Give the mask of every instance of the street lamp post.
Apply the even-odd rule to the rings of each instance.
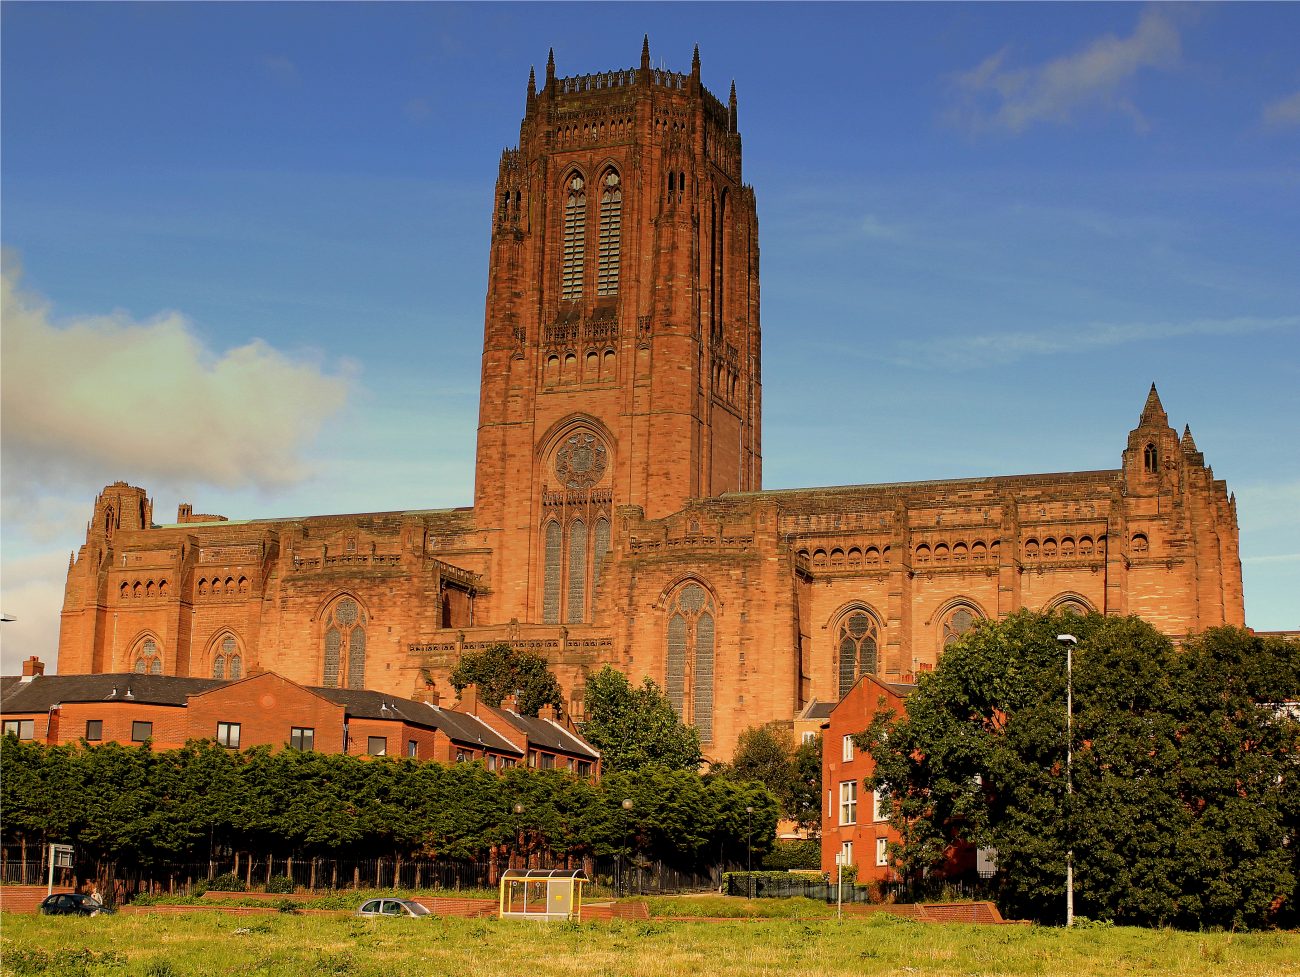
[[[617,872],[616,893],[621,897],[623,892],[622,851],[620,849],[617,862]],[[624,798],[621,803],[622,809],[626,812],[631,812],[634,806],[634,801],[630,798]],[[633,828],[633,844],[635,847],[635,831]]]
[[[529,867],[529,861],[527,852],[525,846],[525,834],[521,818],[525,810],[525,806],[521,802],[516,802],[513,806],[513,811],[516,816],[517,822],[517,846],[524,858],[525,862],[524,868]]]
[[[755,886],[752,871],[752,816],[754,809],[752,806],[746,806],[745,810],[747,817],[747,872],[749,883],[750,893],[750,897],[753,898],[755,893]]]
[[[1072,654],[1078,638],[1070,634],[1059,634],[1056,640],[1066,649],[1066,698],[1067,744],[1066,827],[1068,839],[1066,871],[1066,928],[1072,927],[1074,920],[1073,846],[1072,775]]]

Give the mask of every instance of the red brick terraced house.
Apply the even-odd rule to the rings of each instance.
[[[400,756],[446,763],[479,761],[493,771],[523,764],[568,770],[587,779],[599,778],[599,754],[570,727],[551,718],[535,719],[478,705],[482,718],[472,712],[368,690],[304,687],[269,671],[233,681],[132,673],[44,676],[41,664],[33,659],[26,662],[23,678],[7,687],[0,705],[2,732],[51,745],[81,742],[138,745],[149,741],[156,750],[175,749],[192,740],[206,739],[235,750],[258,746],[373,756]]]

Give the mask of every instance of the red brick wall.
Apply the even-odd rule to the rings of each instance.
[[[314,728],[314,749],[319,752],[342,752],[343,742],[344,708],[272,673],[264,673],[190,697],[186,716],[188,737],[196,739],[216,739],[218,722],[235,722],[240,724],[240,749],[266,744],[279,749],[289,744],[293,726]]]

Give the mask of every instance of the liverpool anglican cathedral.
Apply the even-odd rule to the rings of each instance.
[[[463,653],[501,642],[546,656],[580,719],[586,679],[605,664],[658,683],[713,757],[729,757],[741,729],[772,720],[790,721],[814,702],[835,702],[865,673],[900,684],[933,667],[944,646],[979,619],[1002,617],[1020,608],[1137,613],[1171,636],[1244,620],[1235,502],[1186,431],[1178,437],[1152,387],[1114,470],[780,490],[762,490],[759,251],[755,190],[743,182],[735,90],[723,103],[701,85],[698,51],[687,75],[651,68],[647,43],[638,68],[561,79],[550,59],[540,91],[530,75],[518,148],[503,152],[493,199],[473,507],[238,521],[181,506],[174,524],[157,524],[146,490],[119,482],[104,488],[67,579],[59,652],[61,673],[133,672],[226,679],[271,670],[304,685],[372,689],[412,699],[452,698],[448,675]]]

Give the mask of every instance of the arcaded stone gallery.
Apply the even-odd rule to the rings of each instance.
[[[701,85],[698,52],[688,75],[652,69],[647,45],[637,69],[559,78],[551,59],[540,91],[530,75],[518,148],[503,153],[493,199],[473,507],[234,521],[181,506],[174,524],[157,524],[146,490],[120,482],[104,488],[68,574],[59,651],[60,672],[129,672],[231,678],[269,669],[302,684],[373,689],[411,698],[452,695],[447,676],[462,653],[502,641],[547,656],[580,719],[586,675],[606,664],[659,683],[714,757],[728,757],[742,728],[771,720],[790,720],[814,700],[835,701],[865,672],[898,683],[934,666],[945,645],[979,619],[1055,607],[1140,615],[1171,636],[1244,619],[1235,504],[1186,431],[1178,437],[1152,387],[1132,432],[1115,432],[1121,467],[1113,470],[764,491],[761,482],[761,360],[756,192],[743,182],[735,90],[724,104]]]

